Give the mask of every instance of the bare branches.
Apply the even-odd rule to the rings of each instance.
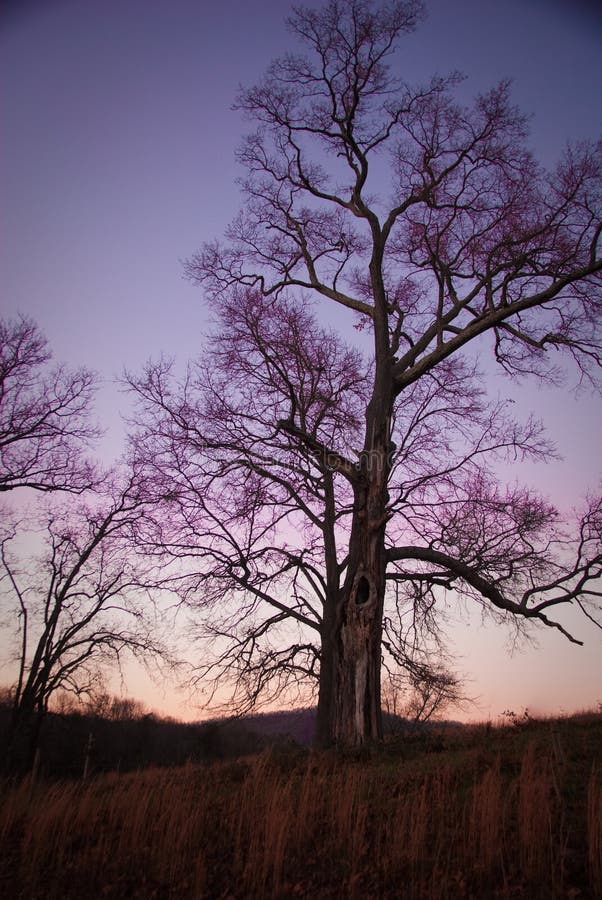
[[[373,305],[353,295],[344,284],[360,253],[366,250],[366,239],[345,214],[368,223],[372,237],[380,226],[363,191],[368,177],[368,156],[389,136],[400,112],[388,113],[387,104],[398,82],[389,75],[386,62],[400,33],[413,29],[422,8],[418,2],[399,2],[375,11],[369,3],[354,3],[343,6],[334,2],[321,12],[298,8],[290,21],[291,28],[309,44],[315,59],[288,55],[272,64],[263,83],[242,93],[237,105],[261,124],[261,130],[247,138],[240,152],[240,159],[250,175],[243,187],[247,196],[247,213],[241,214],[228,233],[232,249],[211,245],[191,259],[187,272],[216,295],[237,284],[254,287],[268,297],[288,286],[304,287],[371,318]],[[312,140],[344,165],[338,169],[339,185],[322,163],[323,157],[312,153]]]
[[[422,585],[433,583],[480,598],[505,613],[541,622],[558,630],[574,643],[582,644],[558,622],[549,618],[548,610],[577,602],[591,622],[602,628],[602,623],[587,609],[592,603],[598,605],[601,597],[602,555],[601,500],[592,501],[581,521],[578,538],[570,539],[549,527],[554,523],[555,511],[544,507],[525,495],[516,506],[513,526],[504,535],[503,522],[498,522],[497,533],[481,526],[486,525],[486,512],[475,497],[471,513],[480,513],[479,532],[469,522],[461,522],[463,546],[457,556],[438,548],[435,539],[427,546],[410,546],[389,548],[388,557],[391,562],[412,561],[436,566],[434,570],[421,568],[405,571],[406,579]],[[443,528],[441,539],[445,546],[451,546],[449,528]],[[497,509],[498,518],[505,510]],[[466,545],[472,541],[472,549]]]
[[[14,597],[18,603],[22,639],[19,654],[19,675],[15,692],[15,722],[46,711],[50,697],[60,688],[70,689],[89,680],[96,668],[120,659],[124,652],[133,653],[148,661],[150,654],[167,654],[165,647],[151,633],[153,591],[170,587],[159,571],[134,555],[133,538],[144,511],[139,489],[131,477],[120,485],[106,486],[104,491],[66,506],[49,508],[38,536],[42,543],[40,555],[20,549],[15,529],[7,530],[2,539],[2,570],[0,581],[7,599]],[[29,547],[35,546],[36,533],[29,524],[27,531]]]
[[[378,696],[383,639],[406,667],[439,636],[438,601],[443,591],[462,593],[503,617],[548,624],[572,638],[548,612],[572,603],[595,622],[600,570],[599,506],[592,506],[576,539],[566,535],[554,506],[524,488],[500,485],[499,462],[549,458],[555,454],[536,419],[515,423],[505,402],[487,396],[483,377],[469,359],[487,352],[511,375],[556,378],[560,354],[576,365],[579,377],[594,382],[602,365],[602,145],[589,143],[569,148],[554,173],[546,173],[528,150],[526,119],[512,104],[509,84],[503,82],[464,107],[454,98],[458,74],[413,87],[396,75],[398,41],[421,17],[419,2],[330,1],[316,10],[296,8],[288,23],[308,54],[288,54],[272,63],[261,83],[241,92],[237,104],[255,124],[239,150],[244,206],[226,233],[226,242],[206,245],[188,264],[188,275],[203,287],[217,319],[206,355],[178,384],[166,363],[150,364],[142,377],[128,379],[140,402],[131,455],[158,507],[143,529],[146,548],[182,566],[183,593],[221,644],[214,672],[229,672],[247,700],[267,688],[320,670],[319,726],[324,740],[357,743],[380,734]],[[352,312],[372,347],[365,356],[319,325],[308,305],[314,297],[318,317],[330,301]],[[415,642],[403,643],[405,620]],[[389,191],[383,186],[386,159],[389,165]]]
[[[495,358],[510,372],[548,372],[549,349],[567,351],[590,377],[600,365],[602,344],[599,332],[602,263],[599,253],[602,202],[600,145],[584,144],[569,149],[554,174],[544,173],[525,147],[526,121],[511,103],[508,82],[477,98],[472,109],[461,108],[452,98],[457,76],[435,79],[425,87],[409,87],[391,75],[386,64],[401,32],[414,24],[418,8],[404,3],[375,12],[370,3],[341,8],[335,2],[319,12],[300,10],[292,24],[314,53],[314,61],[288,56],[272,65],[263,83],[242,93],[239,105],[263,126],[244,143],[239,159],[247,171],[245,208],[228,232],[229,246],[212,245],[192,259],[188,272],[214,295],[244,284],[270,297],[289,287],[302,288],[353,309],[378,332],[375,315],[388,298],[386,317],[390,337],[403,334],[409,346],[394,367],[397,392],[486,332],[493,334]],[[391,149],[393,193],[388,207],[379,198],[381,184],[370,189],[375,150],[386,144]],[[368,292],[360,295],[357,274],[371,265]],[[421,290],[399,293],[399,284],[409,281]]]
[[[61,490],[80,492],[95,481],[94,468],[84,455],[90,444],[100,433],[90,421],[90,407],[95,387],[95,375],[84,368],[73,372],[61,366],[50,369],[48,363],[52,357],[46,341],[32,321],[23,317],[15,322],[0,321],[0,491],[8,491],[18,487],[27,487],[46,492]]]
[[[413,206],[407,223],[400,223],[390,246],[397,260],[418,266],[427,281],[433,279],[442,287],[442,302],[415,318],[416,328],[412,345],[395,366],[398,391],[482,334],[494,332],[496,358],[510,373],[547,372],[545,351],[552,347],[568,351],[585,373],[594,374],[601,361],[599,333],[602,261],[597,251],[602,210],[600,146],[584,144],[570,150],[553,175],[545,176],[525,153],[507,145],[513,123],[506,90],[501,89],[483,104],[490,122],[488,128],[481,127],[477,145],[466,153],[466,143],[451,168],[444,169],[432,182],[433,197],[426,204]]]
[[[360,476],[357,461],[344,452],[345,442],[351,444],[360,425],[358,409],[366,390],[363,360],[330,331],[320,328],[308,309],[299,309],[283,297],[264,307],[255,292],[241,292],[219,306],[221,330],[201,366],[190,366],[185,379],[177,382],[166,363],[149,364],[143,378],[128,377],[137,397],[136,430],[132,437],[132,459],[154,504],[139,538],[144,551],[176,562],[181,569],[180,594],[187,605],[212,623],[227,610],[249,610],[258,624],[285,619],[303,628],[299,644],[311,644],[323,626],[323,610],[338,592],[340,573],[336,544],[345,530],[353,484]],[[248,620],[233,613],[220,633],[247,645]]]

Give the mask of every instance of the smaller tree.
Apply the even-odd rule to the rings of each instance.
[[[112,695],[106,691],[100,689],[88,698],[84,708],[86,714],[93,717],[115,721],[132,721],[141,718],[148,713],[143,703],[135,698]]]
[[[414,726],[437,719],[448,709],[465,700],[462,693],[461,682],[452,671],[440,666],[417,664],[413,666],[387,672],[382,685],[382,694],[383,708],[389,715],[402,717]]]
[[[95,375],[85,368],[71,370],[61,365],[50,367],[52,355],[46,339],[32,320],[22,317],[15,321],[0,320],[0,492],[26,486],[41,491],[65,490],[79,493],[94,482],[94,468],[84,455],[91,441],[98,436],[98,429],[90,422],[90,409],[95,387]]]
[[[9,755],[20,764],[31,764],[39,738],[40,728],[51,698],[60,690],[89,696],[98,685],[101,673],[110,664],[120,664],[125,652],[132,653],[147,662],[150,656],[167,658],[167,649],[153,635],[149,613],[156,589],[162,584],[161,576],[148,561],[143,563],[133,549],[137,522],[144,513],[144,506],[136,480],[132,476],[122,485],[106,484],[75,504],[49,508],[39,534],[44,549],[38,554],[25,547],[19,550],[18,523],[3,524],[0,545],[0,587],[18,622],[17,676],[14,691]]]

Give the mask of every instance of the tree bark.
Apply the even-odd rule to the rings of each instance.
[[[345,580],[339,595],[334,622],[324,623],[322,657],[327,683],[320,691],[320,701],[328,706],[330,722],[329,743],[349,749],[382,739],[381,680],[382,628],[387,566],[385,538],[392,443],[390,433],[394,394],[386,295],[382,271],[384,240],[376,217],[370,216],[374,242],[370,270],[374,307],[375,374],[371,399],[366,410],[366,430],[355,483],[353,513]],[[319,719],[322,730],[326,711]],[[327,692],[331,695],[329,700],[321,695]],[[319,737],[323,742],[324,731],[320,730]]]
[[[332,725],[334,745],[354,748],[369,742],[379,740],[382,736],[382,724],[380,700],[380,684],[382,617],[383,597],[378,583],[377,564],[370,567],[362,564],[357,570],[350,590],[344,591],[341,606],[341,624],[334,643],[334,712]]]
[[[321,673],[316,742],[322,746],[327,745],[354,748],[382,738],[382,723],[380,690],[382,626],[386,576],[385,528],[388,497],[387,488],[390,466],[389,405],[388,401],[383,405],[375,403],[370,407],[379,411],[376,416],[368,416],[367,438],[359,466],[359,476],[354,498],[354,509],[345,579],[335,604],[325,609],[322,630]]]

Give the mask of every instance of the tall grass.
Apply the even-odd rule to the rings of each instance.
[[[602,771],[594,765],[591,773],[588,790],[588,806],[587,810],[588,820],[588,858],[591,883],[595,896],[602,897]]]
[[[157,897],[170,898],[402,897],[406,898],[531,897],[602,896],[602,769],[595,767],[581,780],[548,741],[536,738],[524,741],[514,755],[494,749],[458,750],[440,756],[410,760],[383,757],[367,762],[324,756],[275,757],[268,754],[235,763],[103,776],[79,783],[3,785],[0,815],[0,892],[15,898]]]

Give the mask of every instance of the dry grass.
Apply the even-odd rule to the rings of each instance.
[[[594,765],[591,773],[588,790],[588,806],[587,810],[588,820],[588,858],[591,884],[595,896],[602,897],[602,773],[599,768]]]
[[[602,896],[602,763],[598,755],[593,769],[589,738],[578,745],[572,731],[563,739],[549,730],[529,734],[497,735],[472,748],[455,747],[442,754],[418,754],[412,759],[383,756],[367,761],[337,759],[332,756],[262,756],[236,763],[106,776],[79,783],[4,785],[0,815],[0,894],[16,898],[182,898],[391,897],[417,898],[522,897],[537,898]]]

